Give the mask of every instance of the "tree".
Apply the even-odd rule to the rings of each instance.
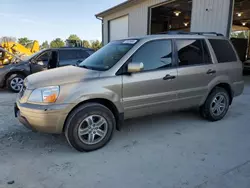
[[[83,47],[87,48],[91,48],[91,46],[89,42],[90,41],[84,40],[81,42],[83,43]]]
[[[75,34],[71,34],[68,38],[68,40],[82,40]]]
[[[27,37],[22,37],[24,38],[19,38],[18,41],[18,43],[26,47],[28,47],[33,41],[28,39]]]
[[[98,40],[92,40],[91,42],[90,40],[91,48],[94,49],[96,51],[100,49],[102,47],[102,43]]]
[[[45,49],[49,48],[49,44],[48,41],[45,41],[41,44],[40,49]]]
[[[16,38],[7,36],[2,36],[4,37],[0,37],[0,43],[7,42],[15,42],[16,40]]]
[[[65,44],[62,39],[58,38],[54,39],[52,42],[51,40],[50,47],[53,48],[59,48],[65,46]]]

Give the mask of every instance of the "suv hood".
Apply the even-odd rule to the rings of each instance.
[[[55,86],[70,83],[81,81],[88,78],[94,78],[99,77],[100,73],[99,71],[96,71],[77,67],[73,66],[64,66],[66,67],[57,68],[45,71],[44,71],[28,76],[25,81],[25,84],[27,88],[32,89],[49,86]]]

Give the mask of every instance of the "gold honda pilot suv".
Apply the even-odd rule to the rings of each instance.
[[[230,41],[218,33],[180,33],[178,34],[155,35],[114,41],[109,43],[77,66],[68,66],[38,73],[29,76],[25,79],[24,86],[17,98],[15,109],[15,114],[21,123],[32,130],[50,133],[64,133],[70,145],[79,151],[91,151],[102,147],[109,142],[115,129],[119,129],[125,119],[169,111],[191,108],[199,108],[201,116],[211,121],[221,120],[226,114],[234,98],[243,92],[244,84],[242,74],[242,65]]]

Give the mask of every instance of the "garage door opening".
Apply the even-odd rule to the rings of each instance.
[[[235,47],[242,62],[245,62],[249,63],[249,69],[250,67],[250,18],[250,1],[248,0],[235,0],[233,16],[233,22],[231,35],[231,39]]]
[[[179,31],[177,30],[185,31],[189,32],[190,30],[191,21],[192,1],[190,0],[177,0],[169,3],[165,3],[154,7],[151,7],[149,10],[148,34],[157,34],[166,32],[171,31]]]

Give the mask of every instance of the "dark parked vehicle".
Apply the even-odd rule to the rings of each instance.
[[[60,48],[56,49],[48,49],[42,50],[32,55],[21,60],[17,60],[13,63],[0,67],[0,87],[6,87],[14,92],[18,92],[21,90],[23,83],[25,77],[31,74],[45,70],[63,66],[72,65],[76,66],[85,59],[95,52],[94,50],[86,48]]]

